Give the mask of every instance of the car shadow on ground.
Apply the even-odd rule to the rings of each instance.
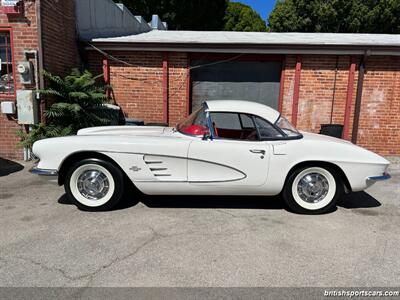
[[[270,197],[250,196],[141,196],[143,197],[141,201],[145,206],[152,208],[197,208],[201,209],[210,208],[245,209],[284,209],[284,204],[282,200],[279,196]]]
[[[237,209],[259,209],[276,210],[287,209],[280,195],[271,197],[259,196],[169,196],[152,196],[135,193],[124,197],[123,201],[113,210],[127,209],[136,205],[140,202],[147,207],[152,208],[172,208],[177,209],[181,208],[198,209],[210,209],[214,208]],[[345,195],[338,202],[338,206],[348,209],[381,207],[381,203],[376,199],[365,192],[358,192]],[[58,203],[63,204],[72,204],[65,194],[58,199]]]
[[[9,175],[10,174],[20,171],[24,169],[24,166],[16,162],[2,158],[0,156],[0,177]]]
[[[363,208],[372,208],[381,206],[381,204],[378,200],[367,193],[362,191],[363,192],[356,192],[348,194],[345,194],[338,202],[338,206],[348,209]]]

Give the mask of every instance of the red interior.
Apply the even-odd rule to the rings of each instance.
[[[241,140],[257,140],[257,133],[255,129],[248,129],[238,130],[230,129],[216,128],[215,126],[215,131],[218,137],[225,138]]]
[[[208,128],[204,126],[196,124],[192,125],[191,125],[180,130],[184,133],[192,135],[203,135],[208,132]]]

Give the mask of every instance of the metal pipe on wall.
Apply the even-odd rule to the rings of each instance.
[[[346,96],[345,112],[344,119],[344,125],[343,129],[342,138],[348,140],[349,138],[350,116],[351,115],[352,103],[353,96],[354,82],[355,71],[356,65],[354,57],[350,57],[350,64],[349,69],[347,89]]]
[[[365,69],[365,64],[367,59],[368,53],[367,51],[364,56],[361,59],[359,69],[359,73],[357,87],[355,103],[355,109],[353,122],[352,135],[352,143],[356,144],[357,143],[358,133],[360,114],[361,108],[361,102],[362,98],[363,88]]]
[[[282,113],[283,107],[284,89],[285,74],[286,64],[286,57],[282,59],[281,64],[281,70],[280,83],[280,87],[278,101],[278,110],[281,114]]]
[[[169,122],[169,99],[168,95],[169,91],[168,79],[169,65],[168,67],[169,57],[169,53],[164,51],[163,55],[163,59],[162,63],[163,73],[162,87],[163,109],[163,123],[168,124]]]
[[[41,11],[41,0],[37,0],[36,3],[36,21],[37,25],[38,45],[38,64],[39,68],[38,72],[39,80],[39,88],[42,89],[44,88],[44,79],[43,75],[41,71],[44,69],[43,52],[42,28]],[[46,108],[46,104],[44,99],[41,99],[40,104],[40,119],[42,123],[45,123],[46,121],[43,113]],[[40,96],[39,94],[39,98],[40,100]]]
[[[302,65],[302,58],[299,54],[298,56],[297,54],[296,59],[295,73],[294,80],[293,98],[292,107],[292,117],[291,121],[295,127],[297,125],[298,111],[299,98],[300,88],[301,73]]]
[[[334,81],[333,88],[332,101],[330,117],[330,124],[333,124],[333,116],[335,100],[336,89],[337,77],[338,69],[339,59],[339,55],[337,55],[336,58],[335,70]]]

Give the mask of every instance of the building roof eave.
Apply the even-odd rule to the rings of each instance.
[[[248,44],[204,43],[145,43],[109,42],[98,42],[94,41],[87,44],[86,50],[94,50],[91,44],[104,51],[118,50],[119,51],[165,51],[188,52],[230,53],[266,54],[315,54],[338,55],[362,55],[368,52],[368,55],[381,55],[400,56],[400,47],[394,46],[344,45],[322,45],[276,44]]]

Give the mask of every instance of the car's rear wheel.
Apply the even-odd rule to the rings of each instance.
[[[124,176],[121,170],[109,162],[97,159],[86,159],[73,164],[67,173],[64,186],[69,199],[82,210],[93,211],[99,211],[112,209],[121,200],[124,189]]]
[[[336,202],[343,192],[343,185],[340,178],[334,170],[328,167],[309,166],[307,167],[299,168],[289,175],[284,188],[283,197],[288,207],[295,212],[305,214],[319,214],[329,212],[336,206]]]

